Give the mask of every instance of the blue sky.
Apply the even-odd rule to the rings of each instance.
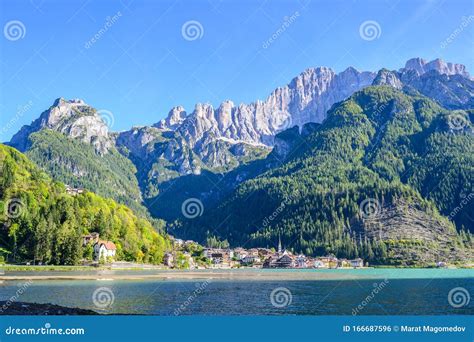
[[[284,85],[307,67],[328,66],[339,72],[352,65],[360,70],[399,69],[408,58],[418,56],[429,60],[439,57],[449,61],[465,64],[472,74],[474,69],[473,59],[474,11],[471,1],[448,1],[390,0],[354,1],[279,0],[267,1],[248,0],[232,1],[205,0],[157,1],[148,0],[96,1],[72,0],[0,0],[0,23],[3,33],[0,40],[0,141],[7,141],[24,124],[29,124],[58,97],[81,98],[94,107],[112,112],[115,118],[113,130],[125,130],[134,125],[152,124],[164,117],[172,106],[183,105],[189,113],[197,102],[207,102],[217,105],[227,98],[239,103],[263,99],[276,87]],[[366,21],[376,21],[376,39],[362,38],[358,28]],[[183,25],[191,21],[191,30],[183,36]],[[17,20],[24,26],[14,32]],[[198,30],[198,36],[193,36],[192,25]],[[446,39],[453,34],[452,42],[446,43]]]

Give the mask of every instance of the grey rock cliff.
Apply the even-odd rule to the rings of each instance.
[[[50,129],[64,134],[69,137],[80,140],[93,146],[99,154],[105,154],[113,145],[113,141],[109,135],[109,129],[105,121],[96,110],[89,106],[81,99],[67,100],[59,97],[50,108],[41,114],[39,118],[34,121],[29,125],[23,126],[18,133],[13,136],[9,144],[21,151],[25,151],[28,146],[28,139],[29,135],[42,129]]]

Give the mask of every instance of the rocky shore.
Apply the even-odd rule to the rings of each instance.
[[[98,313],[94,311],[85,309],[65,307],[57,305],[49,304],[28,303],[24,302],[14,302],[0,301],[0,315],[67,315],[98,315]]]

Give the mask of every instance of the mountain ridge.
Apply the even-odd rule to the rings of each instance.
[[[474,145],[473,135],[472,112],[448,111],[423,96],[408,95],[389,86],[372,86],[356,93],[330,110],[328,119],[318,126],[300,143],[297,129],[285,132],[287,141],[296,141],[290,148],[289,157],[284,163],[242,183],[216,204],[207,206],[203,216],[193,220],[182,219],[172,232],[176,235],[182,234],[200,241],[212,236],[218,239],[227,239],[232,246],[257,246],[274,245],[280,234],[286,246],[296,252],[302,252],[308,255],[334,253],[340,257],[364,256],[372,263],[381,263],[429,265],[441,260],[473,258],[469,253],[471,235],[464,230],[474,228],[468,217],[451,217],[460,230],[457,234],[454,224],[446,218],[455,208],[460,191],[473,191],[472,175],[469,171],[474,164],[470,151]],[[460,129],[449,127],[450,117],[464,114],[467,127]],[[431,172],[432,161],[437,161],[435,165],[449,164],[441,173]],[[418,145],[427,147],[428,152],[417,150]],[[458,168],[453,168],[457,163],[461,163]]]
[[[24,127],[13,138],[11,144],[25,151],[27,155],[57,179],[77,186],[92,187],[101,195],[112,198],[146,214],[144,204],[152,216],[169,220],[171,229],[183,237],[204,241],[206,237],[201,228],[179,227],[183,223],[181,205],[187,198],[201,198],[207,213],[229,201],[251,184],[259,184],[263,178],[270,184],[274,178],[316,174],[331,183],[339,172],[341,179],[361,179],[359,187],[351,180],[351,189],[338,190],[354,200],[358,192],[375,196],[388,191],[393,193],[389,201],[380,204],[398,216],[394,221],[402,231],[409,229],[425,233],[421,219],[413,220],[404,214],[404,208],[413,204],[404,197],[419,198],[423,206],[415,205],[418,217],[430,222],[451,237],[448,245],[439,240],[446,247],[458,238],[442,216],[448,217],[462,198],[460,186],[471,186],[469,171],[472,161],[465,149],[471,144],[474,84],[464,66],[439,60],[428,62],[418,58],[410,60],[399,70],[382,69],[377,72],[362,72],[349,68],[338,74],[328,67],[308,68],[285,86],[275,89],[266,100],[236,106],[231,100],[225,101],[215,109],[210,104],[197,104],[195,110],[188,114],[182,106],[173,107],[166,118],[150,126],[139,126],[120,132],[110,132],[105,117],[81,100],[59,99],[32,124]],[[335,228],[340,239],[332,242],[353,258],[356,248],[369,248],[350,242],[355,237],[345,232],[348,223],[341,219],[336,220],[332,226],[320,217],[325,233],[330,235],[329,227]],[[459,232],[471,229],[470,219],[464,211],[452,218]],[[307,199],[337,200],[317,183]],[[238,244],[237,235],[246,234],[246,227],[242,233],[230,228],[218,237]],[[267,231],[265,236],[248,236],[256,243],[269,243],[275,231]],[[292,247],[321,252],[321,247],[304,241]],[[374,189],[361,181],[370,176],[380,183],[380,189]],[[450,181],[441,185],[433,184],[433,175],[442,174]],[[345,219],[352,220],[356,211],[353,207],[346,208]],[[369,132],[359,131],[359,136],[351,136],[362,121]],[[329,215],[327,207],[314,207],[319,215]],[[256,208],[275,199],[269,198],[252,203]],[[276,187],[259,189],[262,193],[274,194]],[[428,214],[433,212],[441,219],[431,221]],[[369,231],[361,222],[352,226]],[[392,215],[383,218],[382,223],[394,219]],[[460,165],[459,170],[450,166],[454,161]],[[293,207],[296,213],[307,205]],[[434,257],[428,251],[421,259]],[[315,239],[329,241],[316,233]],[[323,166],[335,174],[326,175]],[[399,251],[404,255],[412,247]],[[426,158],[421,157],[423,148],[427,154]],[[420,165],[419,171],[409,165]],[[295,236],[283,236],[287,241]],[[354,170],[347,168],[354,163]],[[334,115],[329,121],[326,115]]]

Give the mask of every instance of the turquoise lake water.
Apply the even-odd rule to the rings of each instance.
[[[86,308],[106,313],[161,315],[316,315],[419,315],[474,314],[474,271],[465,269],[366,269],[354,270],[244,270],[251,275],[243,280],[207,280],[203,271],[203,278],[190,280],[57,280],[33,281],[17,299],[24,302],[51,303],[65,306]],[[0,287],[0,300],[7,300],[16,294],[26,281],[5,281]],[[108,271],[104,274],[154,274],[155,270],[141,271]],[[256,280],[258,275],[270,275],[278,272],[278,279]],[[292,280],[295,272],[312,279]],[[28,275],[27,271],[8,273],[6,275]],[[59,274],[56,272],[32,272],[31,274]],[[84,272],[60,272],[64,274],[84,274]],[[327,275],[333,279],[324,279]],[[100,274],[96,271],[89,274]]]

